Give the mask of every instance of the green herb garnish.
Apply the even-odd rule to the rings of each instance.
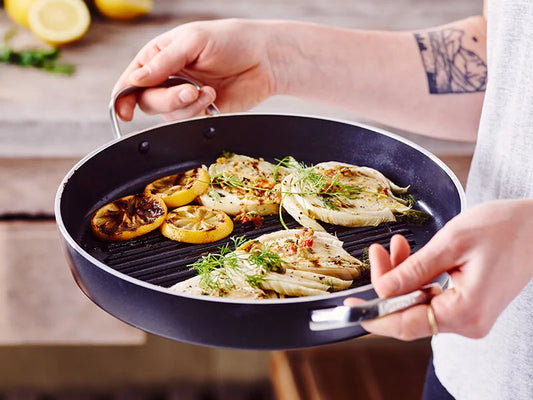
[[[421,210],[415,209],[413,208],[417,202],[416,198],[412,194],[404,193],[402,194],[398,194],[397,196],[400,200],[404,202],[406,206],[410,208],[410,209],[406,211],[399,214],[397,219],[407,221],[405,222],[421,225],[425,223],[431,216],[431,215]]]
[[[237,255],[230,247],[230,243],[229,242],[222,246],[219,247],[219,253],[209,253],[188,266],[196,271],[200,277],[200,286],[211,289],[221,289],[220,284],[221,281],[225,280],[226,286],[230,287],[232,283],[230,278],[222,267],[227,266],[231,268],[238,268],[238,260]],[[243,236],[241,237],[232,237],[231,240],[235,249],[242,245],[247,239]],[[217,269],[217,276],[215,280],[211,274]],[[223,277],[226,279],[219,279]]]
[[[220,159],[220,157],[229,158],[233,157],[236,154],[234,153],[226,150],[222,150],[222,151],[219,157]]]
[[[369,256],[369,247],[364,247],[366,248],[363,248],[362,252],[359,258],[359,259],[362,263],[366,265],[370,265]]]
[[[257,266],[262,270],[268,272],[268,271],[285,273],[285,269],[283,265],[283,261],[280,256],[276,253],[271,251],[268,246],[264,246],[266,247],[258,252],[251,253],[248,257],[249,262]]]
[[[431,215],[421,210],[414,209],[410,209],[410,210],[404,212],[399,215],[398,220],[406,220],[407,222],[415,224],[420,225],[424,224],[431,216]]]
[[[233,188],[248,190],[252,190],[253,187],[248,186],[243,182],[236,176],[227,174],[223,172],[211,177],[211,186],[227,186]]]
[[[402,193],[395,196],[405,202],[405,205],[411,208],[415,205],[417,201],[413,195],[411,194],[406,193]]]
[[[261,283],[265,281],[266,279],[267,278],[262,275],[245,275],[245,281],[252,287],[259,289],[261,289]]]
[[[264,248],[258,251],[256,250],[247,257],[248,262],[258,267],[258,274],[246,274],[245,277],[246,282],[251,286],[257,288],[261,288],[261,282],[263,282],[267,279],[265,275],[269,272],[285,273],[286,269],[283,264],[284,262],[278,254],[271,251],[267,245]]]
[[[288,168],[289,168],[295,178],[295,184],[302,188],[301,193],[293,193],[301,195],[315,195],[319,197],[325,207],[335,210],[339,210],[342,205],[346,203],[348,199],[356,197],[362,192],[366,192],[363,188],[353,185],[349,185],[343,184],[341,180],[342,172],[338,171],[333,177],[329,177],[317,171],[315,167],[298,162],[293,157],[286,157],[277,163]],[[372,192],[374,194],[380,195],[381,194]]]
[[[41,69],[51,73],[66,75],[72,75],[75,71],[75,66],[71,64],[59,63],[60,52],[59,48],[33,49],[15,50],[10,47],[9,43],[16,32],[14,28],[5,33],[2,43],[0,46],[0,63],[18,65],[24,67],[33,67]]]
[[[258,284],[266,279],[265,275],[269,272],[278,272],[282,273],[286,270],[283,265],[283,261],[279,255],[270,250],[268,245],[261,249],[255,248],[250,250],[249,254],[239,254],[234,251],[244,244],[248,240],[243,236],[236,238],[232,237],[233,249],[231,249],[229,242],[219,248],[219,254],[209,253],[188,266],[197,271],[200,278],[199,285],[205,289],[214,290],[226,291],[234,286],[229,271],[232,270],[243,274],[245,280],[253,287],[259,287]],[[246,260],[251,264],[257,267],[258,274],[247,274],[242,271],[242,265],[238,262]]]

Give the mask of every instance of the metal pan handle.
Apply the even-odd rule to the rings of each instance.
[[[119,98],[128,95],[137,91],[147,89],[143,87],[133,86],[127,86],[115,93],[110,102],[109,107],[110,115],[114,132],[116,138],[120,138],[122,135],[117,114],[116,113],[116,103]],[[156,87],[170,87],[188,83],[194,85],[198,89],[200,89],[200,85],[192,79],[181,76],[170,76],[166,81]],[[207,113],[212,116],[220,114],[219,110],[213,103],[206,108]]]
[[[420,289],[404,295],[383,299],[374,299],[351,307],[345,306],[339,306],[331,308],[321,309],[311,311],[310,330],[317,331],[336,329],[359,325],[363,321],[372,319],[396,312],[401,311],[418,304],[429,304],[432,298],[441,292],[441,286],[437,283],[433,283],[425,286]]]

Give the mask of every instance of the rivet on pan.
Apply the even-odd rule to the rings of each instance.
[[[214,136],[216,132],[214,127],[210,127],[206,129],[205,129],[203,133],[206,138],[210,138],[214,137]]]
[[[143,154],[147,153],[150,149],[150,143],[147,141],[143,141],[139,144],[138,149],[138,151],[142,154]]]

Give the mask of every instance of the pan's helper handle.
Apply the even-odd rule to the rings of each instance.
[[[351,307],[345,306],[339,306],[331,308],[315,310],[311,311],[310,331],[318,331],[336,329],[359,325],[363,321],[372,319],[396,312],[401,311],[418,304],[430,304],[431,298],[441,292],[441,286],[437,283],[431,283],[417,290],[404,295],[383,299],[377,299],[368,301]]]
[[[114,94],[110,102],[109,109],[114,133],[116,138],[120,138],[122,135],[117,114],[116,113],[116,103],[119,98],[128,95],[137,91],[147,89],[143,87],[133,86],[127,86]],[[192,85],[199,89],[200,89],[200,85],[192,79],[181,76],[170,76],[167,80],[157,87],[171,87],[187,83]],[[220,111],[213,103],[206,108],[207,113],[212,116],[220,114]]]

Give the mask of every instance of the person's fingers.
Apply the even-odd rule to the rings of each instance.
[[[438,326],[438,314],[442,315],[445,311],[439,306],[439,311],[429,310],[427,305],[418,305],[410,308],[404,311],[395,313],[369,321],[362,322],[362,326],[369,332],[381,335],[393,337],[402,340],[413,340],[430,336],[434,333],[434,329]],[[369,249],[369,258],[372,270],[372,282],[376,291],[380,297],[389,297],[395,295],[395,293],[388,293],[383,290],[382,282],[399,267],[403,263],[409,262],[410,247],[406,238],[401,235],[395,235],[391,238],[390,249],[390,253],[382,246],[378,244],[373,244]],[[353,306],[362,303],[363,299],[353,298],[347,298],[344,302],[344,306]],[[429,319],[433,319],[433,326]],[[427,311],[432,311],[430,316]],[[419,285],[411,290],[417,289]]]
[[[410,247],[406,238],[401,235],[395,235],[391,238],[390,247],[390,254],[381,244],[372,244],[369,249],[369,259],[372,270],[371,276],[372,284],[379,278],[405,260],[410,255]],[[378,293],[382,298],[381,294],[378,288]]]
[[[454,332],[470,338],[481,338],[488,334],[494,322],[502,310],[496,305],[487,305],[488,301],[481,296],[475,295],[465,295],[464,291],[456,287],[447,290],[432,299],[432,304],[434,311],[435,317],[437,321],[439,332]]]
[[[202,49],[201,41],[196,39],[198,35],[188,41],[189,46],[176,46],[175,41],[174,32],[170,31],[152,40],[142,48],[121,75],[117,81],[112,91],[113,94],[127,86],[137,86],[144,87],[157,86],[166,80],[168,76],[178,74],[187,64],[192,63]],[[128,121],[132,119],[134,110],[137,103],[137,96],[134,94],[122,97],[118,100],[116,106],[116,112],[121,119]]]
[[[365,302],[366,300],[359,298],[353,297],[349,297],[344,300],[343,305],[348,307],[357,305]]]
[[[400,340],[409,341],[431,336],[434,332],[428,316],[428,308],[431,305],[417,305],[404,311],[391,314],[382,317],[367,321],[361,322],[362,327],[369,332],[380,335],[392,337]],[[439,320],[435,311],[434,313],[436,325],[440,332]]]
[[[133,93],[126,96],[119,98],[116,102],[115,106],[115,110],[117,114],[121,119],[125,121],[129,121],[133,118],[134,110],[137,104],[138,93]],[[128,86],[132,86],[129,80],[129,76],[132,71],[141,67],[137,59],[134,59],[126,69],[121,75],[115,84],[112,90],[112,97],[120,90]]]
[[[145,63],[149,62],[150,57],[155,55],[158,51],[158,46],[152,44],[159,38],[156,38],[144,46],[137,54],[122,73],[112,89],[112,93],[115,93],[124,87],[134,85],[130,80],[130,76],[132,72],[137,70],[141,68]]]
[[[414,290],[431,281],[442,273],[454,268],[456,265],[455,255],[448,244],[450,239],[445,235],[441,234],[442,230],[422,248],[407,258],[402,263],[397,266],[373,281],[374,286],[379,295],[385,297],[389,297],[409,292]]]
[[[368,251],[368,255],[370,263],[372,270],[372,278],[377,278],[381,276],[387,272],[392,269],[391,259],[388,251],[380,244],[374,243],[369,247]]]
[[[147,114],[163,114],[182,109],[197,100],[200,95],[200,91],[194,86],[190,84],[185,84],[168,88],[159,87],[157,88],[143,90],[138,96],[138,103],[141,110]]]
[[[414,306],[403,311],[394,313],[381,317],[372,320],[364,321],[361,324],[364,329],[371,333],[395,338],[401,340],[408,341],[430,336],[436,333],[450,331],[446,325],[442,323],[443,317],[447,311],[435,304],[435,301],[441,294],[432,299],[431,306],[429,310],[430,305],[420,305]],[[345,299],[343,305],[349,307],[359,305],[366,301],[362,299],[353,297]]]
[[[391,265],[394,267],[398,265],[404,261],[409,257],[410,253],[410,246],[407,240],[404,236],[399,234],[395,234],[391,239],[390,244],[390,255]]]
[[[152,43],[152,48],[147,49],[149,56],[140,58],[139,63],[139,67],[130,72],[128,78],[130,83],[137,86],[148,87],[157,85],[165,81],[170,75],[174,75],[178,73],[197,58],[203,48],[197,41],[193,40],[188,41],[188,45],[186,46],[174,39],[173,41],[163,46],[160,42]]]
[[[117,81],[113,89],[113,93],[128,85],[144,86],[146,85],[139,85],[139,82],[133,81],[131,79],[131,75],[136,71],[141,69],[146,65],[155,57],[172,43],[172,35],[168,32],[153,39],[140,49],[137,54],[123,72]],[[164,79],[159,82],[160,84]]]
[[[216,97],[216,93],[214,89],[207,86],[205,86],[200,89],[198,99],[194,102],[187,106],[181,109],[166,113],[162,114],[163,118],[168,121],[180,120],[196,116],[204,113],[205,109],[211,104],[213,103]]]
[[[135,107],[137,103],[137,93],[132,93],[132,94],[122,97],[118,99],[115,105],[115,111],[121,120],[125,121],[131,121],[133,117]]]

